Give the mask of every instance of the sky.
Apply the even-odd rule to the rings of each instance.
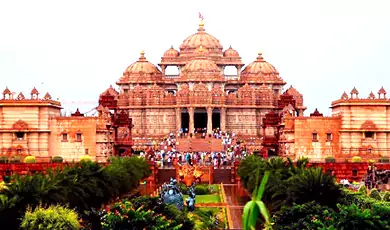
[[[244,63],[248,64],[255,60],[258,52],[262,51],[264,59],[277,68],[282,78],[287,82],[285,89],[292,85],[304,95],[304,102],[307,107],[306,116],[316,108],[326,115],[332,114],[329,108],[332,101],[339,99],[345,90],[348,94],[355,85],[364,99],[372,91],[376,94],[382,85],[390,93],[390,13],[390,1],[384,0],[254,0],[250,1],[210,0],[153,0],[133,1],[69,0],[65,1],[53,0],[0,0],[0,90],[8,86],[11,91],[28,95],[34,86],[44,95],[48,91],[54,99],[59,99],[66,111],[73,112],[77,107],[82,112],[91,111],[97,105],[99,94],[119,80],[125,69],[139,58],[140,51],[144,49],[146,58],[154,64],[158,64],[164,52],[172,45],[178,49],[184,39],[197,31],[199,20],[199,12],[203,15],[206,31],[217,38],[225,48],[231,46],[238,51]]]

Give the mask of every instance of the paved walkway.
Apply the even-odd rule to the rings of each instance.
[[[242,188],[235,184],[224,184],[223,186],[226,196],[227,211],[231,218],[233,226],[230,226],[230,229],[242,229],[242,216],[244,207],[247,201],[251,200],[250,199],[245,193]]]

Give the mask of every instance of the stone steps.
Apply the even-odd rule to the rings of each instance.
[[[223,151],[222,139],[206,138],[207,139],[198,138],[187,138],[185,139],[179,139],[179,144],[177,148],[178,151],[185,152],[191,151],[200,152],[211,152],[209,151],[219,152]]]

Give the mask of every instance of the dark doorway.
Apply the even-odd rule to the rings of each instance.
[[[207,129],[207,113],[205,109],[196,109],[194,113],[194,127],[196,132],[199,133],[203,132],[206,127]]]
[[[220,111],[218,110],[213,110],[212,117],[212,128],[213,130],[219,128],[220,128]]]
[[[181,114],[181,126],[183,130],[184,133],[188,133],[189,131],[189,115],[187,111],[183,112]]]

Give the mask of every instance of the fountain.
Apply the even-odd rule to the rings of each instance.
[[[178,180],[171,178],[169,184],[166,183],[162,185],[160,196],[161,199],[164,204],[171,204],[175,206],[180,210],[183,210],[184,208],[183,195],[180,189],[177,185],[177,181]]]

